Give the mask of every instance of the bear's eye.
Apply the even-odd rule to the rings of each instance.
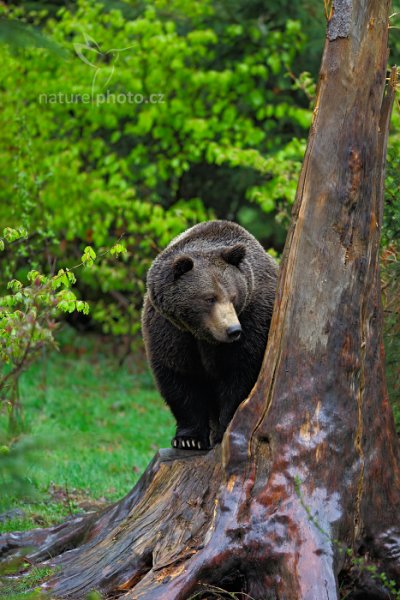
[[[217,299],[216,298],[215,296],[209,296],[211,297],[207,297],[204,299],[206,303],[211,305],[215,303]]]

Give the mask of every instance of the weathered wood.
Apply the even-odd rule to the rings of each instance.
[[[100,513],[43,532],[9,535],[0,539],[5,552],[31,543],[39,548],[29,556],[37,561],[53,553],[52,563],[62,567],[49,583],[54,596],[81,599],[92,589],[131,600],[186,600],[205,583],[250,594],[254,599],[322,600],[339,598],[339,580],[344,583],[352,598],[380,598],[388,595],[377,578],[351,558],[362,556],[400,584],[400,478],[398,449],[383,371],[382,314],[378,259],[387,135],[395,82],[391,82],[385,99],[389,0],[335,0],[323,57],[314,117],[281,268],[280,279],[268,346],[260,377],[249,398],[239,408],[220,446],[206,454],[158,454],[137,486],[125,499]]]

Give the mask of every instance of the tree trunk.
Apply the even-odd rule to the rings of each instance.
[[[241,404],[221,444],[208,453],[161,450],[127,498],[100,513],[83,516],[52,529],[2,536],[3,555],[24,551],[23,546],[35,546],[28,558],[35,563],[47,559],[61,567],[49,582],[53,596],[81,599],[91,590],[132,600],[186,600],[209,585],[248,594],[256,600],[333,600],[345,592],[347,598],[388,598],[391,577],[400,585],[400,484],[397,442],[385,384],[382,337],[382,314],[379,269],[379,242],[382,217],[384,163],[395,80],[394,71],[385,97],[389,0],[335,0],[330,20],[319,80],[318,97],[283,259],[268,347],[259,379],[249,398]],[[202,598],[217,598],[217,592],[208,590]]]

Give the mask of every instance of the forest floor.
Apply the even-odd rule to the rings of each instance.
[[[0,414],[0,481],[0,533],[47,526],[64,519],[73,514],[99,507],[124,496],[133,486],[159,447],[169,447],[174,428],[173,419],[155,388],[151,375],[145,368],[143,360],[139,369],[131,357],[120,366],[111,347],[89,339],[69,334],[68,343],[63,343],[60,352],[55,352],[34,365],[22,378],[20,392],[24,418],[24,434],[17,440],[4,442],[8,416]],[[0,597],[8,600],[25,597],[19,595],[47,574],[42,569],[32,574],[24,581],[0,583]]]

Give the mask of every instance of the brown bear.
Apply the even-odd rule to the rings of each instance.
[[[220,441],[227,426],[239,404],[247,397],[255,383],[260,369],[267,341],[276,289],[277,265],[253,236],[235,222],[216,220],[196,225],[174,239],[154,260],[147,277],[147,287],[142,318],[142,328],[147,355],[159,389],[177,421],[176,434],[172,441],[173,447],[202,450]]]

